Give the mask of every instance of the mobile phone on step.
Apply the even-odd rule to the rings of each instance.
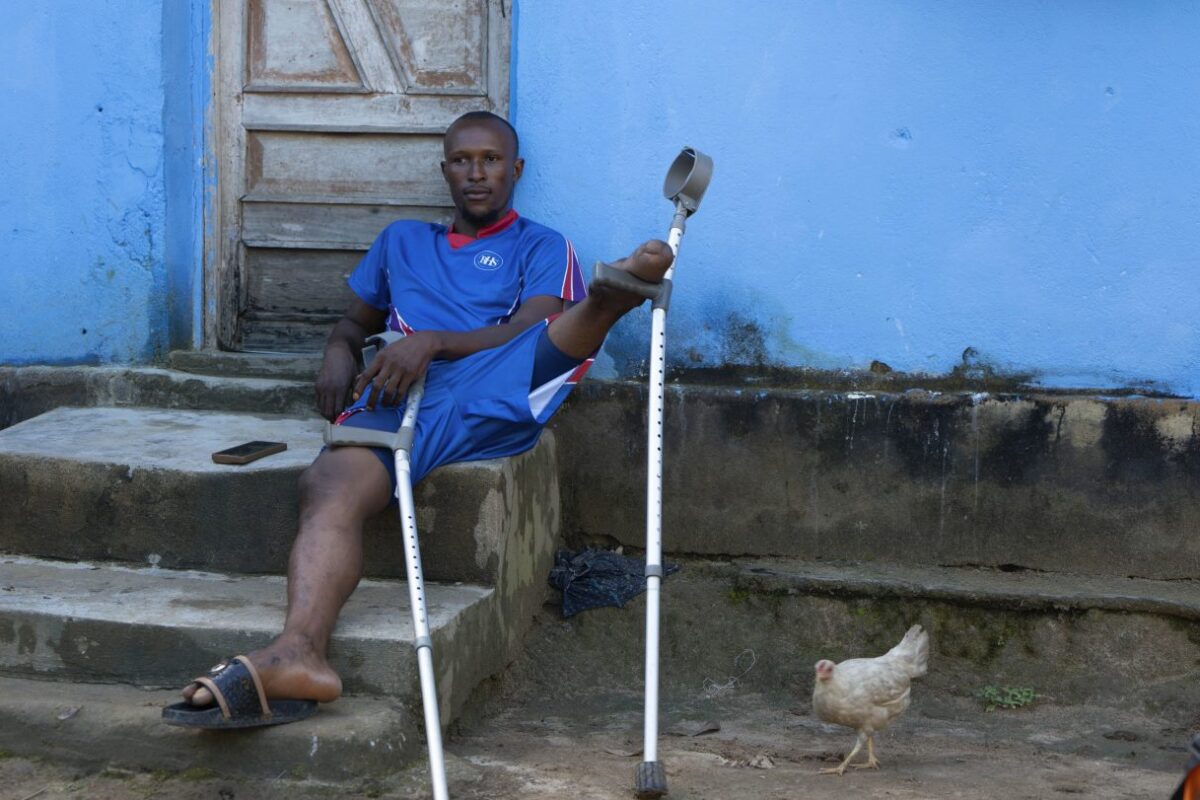
[[[212,454],[212,460],[216,463],[221,464],[242,465],[273,454],[281,452],[287,449],[287,443],[263,441],[250,441]]]

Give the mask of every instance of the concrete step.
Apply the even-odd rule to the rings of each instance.
[[[1083,612],[1095,610],[1159,615],[1200,623],[1200,580],[1164,580],[1123,578],[972,567],[941,567],[863,563],[825,563],[789,559],[755,560],[738,560],[733,570],[736,585],[748,593],[769,594],[812,595],[934,600],[1001,610],[1018,610],[1028,612]]]
[[[300,722],[260,730],[216,732],[192,731],[161,724],[160,708],[177,700],[177,692],[146,690],[127,686],[66,683],[0,677],[0,750],[10,754],[87,767],[114,767],[133,771],[182,772],[193,774],[356,783],[393,774],[425,756],[423,738],[419,732],[419,716],[406,706],[378,698],[347,697],[323,706],[316,715]]]
[[[911,376],[845,377],[831,382],[815,373],[811,385],[779,385],[749,379],[734,387],[672,383],[667,386],[664,491],[664,545],[669,553],[863,560],[908,564],[1012,565],[1050,571],[1156,578],[1187,578],[1200,573],[1200,537],[1190,535],[1200,523],[1200,403],[1179,399],[1036,393],[992,394],[960,385],[906,390]],[[171,355],[173,365],[219,376],[149,368],[107,367],[0,367],[0,429],[60,406],[151,406],[313,416],[311,364],[296,358],[199,353]],[[643,382],[584,381],[555,419],[566,529],[580,542],[591,538],[641,547],[644,537],[646,387]],[[275,378],[235,378],[232,374],[271,374]]]
[[[1166,741],[1185,743],[1200,695],[1194,672],[1200,648],[1194,581],[1110,581],[1079,576],[966,568],[922,568],[778,559],[718,560],[685,558],[663,586],[662,713],[665,722],[720,719],[724,733],[745,728],[747,718],[714,703],[746,700],[769,708],[775,743],[797,733],[795,713],[806,717],[814,661],[878,655],[894,644],[908,625],[920,621],[931,633],[930,672],[914,687],[914,706],[905,720],[932,720],[981,739],[985,750],[1019,730],[1038,751],[1123,746],[1107,733],[1137,731],[1139,760],[1110,749],[1112,758],[1146,767],[1146,752]],[[174,695],[116,686],[61,684],[0,678],[0,749],[75,763],[110,763],[130,769],[210,768],[220,773],[350,780],[387,775],[407,758],[421,758],[420,741],[407,726],[407,709],[378,698],[351,697],[323,708],[312,721],[229,737],[163,729],[157,722],[158,708]],[[644,594],[622,609],[598,608],[565,621],[545,613],[511,675],[518,695],[504,701],[526,728],[549,738],[536,746],[571,747],[574,754],[618,742],[639,742]],[[986,685],[1034,688],[1038,699],[1031,708],[986,713],[974,697]],[[564,718],[597,735],[574,743],[562,729]],[[488,735],[512,733],[512,717],[504,716]],[[449,744],[450,756],[468,749],[461,742]]]
[[[150,367],[97,366],[93,367],[0,366],[0,429],[62,406],[139,406],[197,410],[213,410],[308,417],[316,417],[312,374],[300,380],[300,373],[271,373],[266,377],[243,374],[232,366],[235,361],[217,363],[231,368],[212,374],[200,374]]]
[[[699,569],[724,582],[742,617],[771,614],[777,626],[789,630],[791,659],[766,644],[759,652],[762,662],[802,663],[809,677],[816,658],[842,659],[886,652],[912,623],[922,623],[931,636],[931,672],[923,681],[928,690],[974,700],[985,685],[1032,687],[1043,702],[1120,705],[1192,720],[1200,698],[1194,665],[1200,662],[1200,581],[1140,579],[970,567],[816,562],[792,559],[748,559]]]
[[[321,354],[208,351],[191,351],[175,350],[168,355],[168,363],[172,370],[204,375],[249,377],[254,378],[278,378],[311,382],[319,371],[322,360]]]
[[[782,556],[821,560],[863,560],[929,566],[947,564],[1022,567],[1064,573],[1187,579],[1200,574],[1200,405],[1188,400],[917,391],[813,391],[765,386],[720,387],[673,384],[666,387],[663,541],[667,552],[728,557]],[[646,387],[640,384],[585,381],[552,424],[559,437],[566,530],[636,547],[644,543],[645,431]],[[624,446],[611,444],[619,430]]]
[[[758,692],[783,698],[782,703],[808,702],[816,661],[878,656],[894,646],[913,623],[921,623],[930,634],[930,672],[919,682],[919,694],[975,704],[986,686],[1033,688],[1040,704],[1117,706],[1172,718],[1181,726],[1194,724],[1200,700],[1196,666],[1200,661],[1200,582],[1096,578],[1089,576],[967,568],[816,562],[794,559],[721,560],[668,557],[682,567],[663,582],[661,664],[663,709],[690,705],[701,720],[705,698]],[[639,686],[645,609],[642,595],[622,609],[595,609],[566,620],[546,619],[527,667],[513,671],[514,683]]]
[[[222,658],[251,651],[266,644],[281,629],[286,605],[284,578],[277,576],[242,576],[7,557],[0,562],[0,673],[21,677],[124,683],[140,687],[177,688]],[[331,643],[330,658],[348,693],[385,694],[404,704],[420,698],[413,644],[414,637],[406,583],[399,581],[364,580],[345,607]],[[474,585],[429,583],[426,587],[427,608],[436,657],[446,681],[439,689],[448,697],[447,712],[465,699],[464,687],[455,685],[454,676],[475,676],[476,682],[504,667],[503,654],[482,647],[488,640],[495,644],[500,635],[482,630],[498,601],[495,588]]]
[[[296,528],[296,479],[321,449],[322,419],[271,415],[143,408],[58,408],[0,431],[0,551],[57,559],[118,560],[162,567],[248,573],[283,573]],[[558,539],[559,503],[554,441],[548,433],[534,450],[515,458],[454,465],[439,469],[415,489],[426,575],[431,579],[496,583],[510,551],[537,551]],[[394,577],[404,575],[398,524],[394,508],[373,519],[366,530],[365,564],[369,576]],[[211,461],[211,453],[250,440],[286,441],[288,450],[243,466],[217,465]]]

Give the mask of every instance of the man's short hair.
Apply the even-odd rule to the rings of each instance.
[[[463,114],[454,121],[447,129],[447,132],[462,123],[476,121],[487,121],[499,123],[508,130],[513,139],[514,145],[514,155],[519,155],[519,137],[515,129],[509,121],[503,117],[492,112],[484,110],[477,110],[468,112]]]

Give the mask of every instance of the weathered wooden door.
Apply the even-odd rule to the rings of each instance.
[[[511,0],[218,0],[217,156],[219,160],[219,237],[209,237],[205,344],[225,349],[294,352],[319,350],[330,327],[351,301],[344,280],[377,233],[397,217],[448,221],[452,207],[439,171],[441,133],[457,115],[473,109],[507,113]]]

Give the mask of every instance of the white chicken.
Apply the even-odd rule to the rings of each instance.
[[[829,660],[818,661],[815,666],[815,683],[813,693],[813,710],[822,721],[857,729],[858,737],[853,749],[838,767],[825,769],[821,772],[841,775],[866,742],[868,757],[867,763],[852,765],[858,768],[879,768],[880,763],[874,755],[873,734],[885,727],[910,705],[910,681],[927,673],[929,637],[920,625],[913,625],[898,644],[881,657],[850,659],[837,664]]]

